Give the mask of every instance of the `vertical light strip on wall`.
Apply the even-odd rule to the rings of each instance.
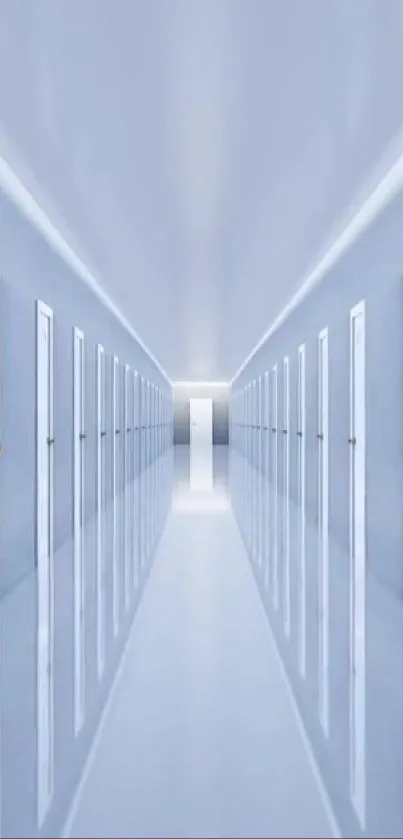
[[[106,628],[106,586],[105,563],[105,530],[104,521],[106,454],[105,450],[106,442],[106,423],[105,358],[104,348],[98,343],[96,351],[96,483],[97,537],[97,559],[96,564],[97,586],[97,658],[98,678],[102,676],[105,664]]]
[[[283,469],[284,492],[283,505],[283,550],[284,572],[284,628],[286,636],[290,637],[291,613],[291,588],[290,547],[290,501],[289,497],[290,489],[290,384],[289,359],[287,355],[283,362],[283,436],[284,440],[283,451],[284,460]]]
[[[271,448],[272,476],[272,517],[271,521],[272,537],[272,594],[274,607],[278,609],[279,599],[278,560],[278,454],[278,370],[277,364],[272,368],[271,375],[272,386],[271,391],[272,423],[271,424],[271,439],[272,443]]]
[[[36,492],[37,506],[36,510],[37,524],[36,531],[37,539],[36,549],[38,590],[37,617],[37,806],[38,826],[40,830],[47,815],[54,793],[54,575],[53,571],[54,553],[54,419],[53,415],[54,393],[54,375],[53,364],[54,344],[53,311],[41,301],[37,301],[37,395],[36,405],[37,419],[37,481]]]
[[[306,557],[305,553],[306,547],[306,379],[305,356],[305,345],[301,344],[298,351],[298,426],[297,431],[298,439],[297,443],[298,449],[298,568],[299,572],[298,577],[298,662],[300,675],[305,679],[306,671]]]
[[[113,356],[112,365],[112,505],[113,527],[113,554],[112,558],[113,574],[113,630],[115,638],[119,631],[119,546],[120,540],[118,511],[119,507],[120,477],[118,436],[120,433],[119,420],[120,422],[120,399],[119,376],[119,360],[117,356]]]
[[[329,566],[328,533],[329,475],[329,382],[328,359],[328,330],[324,328],[319,335],[318,348],[318,460],[318,554],[319,586],[319,710],[320,721],[326,737],[329,732],[329,680],[328,676],[329,666]]]
[[[84,720],[85,694],[85,489],[84,485],[85,477],[85,407],[84,336],[82,332],[75,328],[73,332],[73,475],[74,482],[73,497],[74,608],[74,730],[77,737]]]
[[[350,716],[350,795],[362,829],[365,831],[366,811],[366,607],[366,411],[365,328],[365,302],[363,301],[350,312],[350,436],[349,440],[350,456]]]

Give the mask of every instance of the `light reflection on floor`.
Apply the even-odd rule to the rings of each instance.
[[[216,447],[202,444],[195,444],[184,452],[179,451],[176,460],[176,474],[175,489],[173,494],[172,509],[174,513],[217,512],[227,512],[230,508],[230,503],[226,478],[222,473],[225,468],[225,459],[217,457]],[[189,478],[183,477],[184,467],[188,464],[189,470]],[[214,468],[217,464],[221,467],[217,472]]]

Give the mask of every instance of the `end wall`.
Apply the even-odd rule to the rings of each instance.
[[[176,383],[173,388],[174,408],[174,443],[178,445],[190,445],[190,398],[213,398],[213,445],[228,445],[229,439],[229,421],[228,417],[229,407],[229,385],[224,384],[220,386],[214,385],[193,385]]]

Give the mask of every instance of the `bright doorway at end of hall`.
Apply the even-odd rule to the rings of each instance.
[[[200,444],[204,446],[212,446],[213,416],[213,404],[211,398],[190,398],[190,445]]]
[[[213,434],[213,403],[211,398],[190,398],[190,484],[192,490],[211,490],[213,487],[213,454],[212,450]]]

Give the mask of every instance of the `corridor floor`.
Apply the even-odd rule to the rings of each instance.
[[[209,492],[197,493],[189,489],[188,449],[180,452],[173,506],[155,558],[150,577],[132,629],[121,670],[90,767],[73,808],[68,835],[75,837],[275,837],[328,837],[333,835],[324,800],[312,769],[247,558],[225,491],[225,473],[215,471],[216,487]]]

